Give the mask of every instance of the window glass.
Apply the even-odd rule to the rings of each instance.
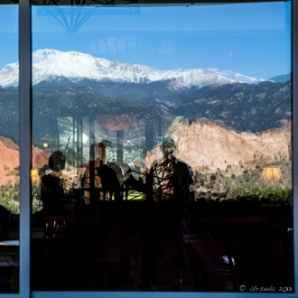
[[[237,291],[293,292],[292,196],[291,73],[291,2],[205,5],[43,6],[32,6],[32,87],[33,91],[32,172],[32,232],[32,290],[137,291]]]
[[[0,145],[1,149],[0,164],[0,293],[15,293],[19,292],[19,230],[20,194],[19,196],[20,185],[19,168],[20,170],[19,147],[19,79],[18,75],[19,71],[18,56],[18,5],[0,5],[1,24],[0,33],[0,112]]]

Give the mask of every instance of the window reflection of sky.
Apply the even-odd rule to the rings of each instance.
[[[129,63],[143,64],[159,69],[188,68],[216,68],[238,72],[250,76],[261,78],[268,78],[290,72],[290,10],[291,6],[289,2],[251,4],[221,5],[135,6],[105,6],[80,8],[76,7],[54,6],[32,6],[33,26],[33,50],[45,48],[51,48],[66,51],[74,50],[90,54],[94,56]],[[8,55],[0,55],[0,67],[17,60],[17,54],[13,53]],[[4,9],[2,14],[7,14],[8,7]]]
[[[218,68],[238,72],[243,74],[260,78],[266,78],[290,72],[290,3],[265,3],[261,4],[166,6],[155,6],[93,7],[86,8],[82,10],[63,7],[54,8],[33,6],[33,50],[43,48],[55,48],[63,51],[76,50],[98,57],[130,63],[143,64],[159,69],[188,68]],[[46,32],[47,39],[42,38]]]
[[[18,42],[19,44],[18,37],[18,5],[0,5],[0,18],[1,22],[0,31],[0,69],[8,63],[14,62],[18,60]]]

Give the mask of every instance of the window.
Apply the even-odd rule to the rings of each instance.
[[[256,285],[266,286],[274,281],[275,287],[293,290],[293,276],[291,239],[292,223],[291,100],[290,2],[208,5],[100,6],[96,7],[50,6],[32,6],[33,54],[33,161],[37,152],[48,159],[38,166],[41,176],[41,199],[44,208],[37,212],[38,223],[47,227],[46,264],[41,263],[43,256],[32,255],[41,268],[32,267],[33,289],[50,290],[118,290],[199,291],[249,291]],[[46,273],[51,281],[41,285]],[[59,165],[54,168],[55,158]],[[34,277],[43,278],[34,282]]]
[[[34,297],[44,297],[58,291],[63,295],[97,295],[109,290],[109,295],[122,296],[134,292],[156,290],[158,295],[167,295],[169,291],[186,295],[211,295],[213,291],[234,294],[255,292],[294,293],[293,196],[295,171],[292,167],[295,121],[291,114],[295,111],[295,79],[295,54],[291,62],[291,14],[296,6],[291,2],[272,1],[268,2],[178,5],[63,5],[32,5],[32,131],[30,124],[30,108],[27,104],[29,118],[20,107],[21,160],[27,165],[21,171],[22,222],[26,224],[28,205],[23,197],[31,193],[31,287]],[[29,74],[31,58],[21,49],[29,49],[30,31],[25,26],[20,45],[21,56],[20,87],[27,87],[24,97],[30,103]],[[21,136],[31,134],[31,189],[28,189],[28,142]],[[21,246],[21,271],[23,250]]]
[[[18,73],[19,69],[18,56],[18,5],[1,5],[0,7],[3,23],[0,30],[1,42],[1,59],[0,66],[1,88],[0,93],[1,115],[0,119],[1,127],[1,135],[0,139],[1,147],[1,157],[0,174],[1,172],[0,193],[1,203],[0,212],[0,293],[19,293],[19,217],[20,203],[19,205],[20,180],[19,169],[20,171],[19,146],[19,90]],[[13,86],[8,87],[12,78],[7,75],[13,68],[15,72]],[[8,60],[12,64],[7,64]]]

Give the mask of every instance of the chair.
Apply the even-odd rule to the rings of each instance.
[[[44,251],[43,260],[39,260],[43,263],[43,276],[47,283],[48,290],[54,289],[65,290],[68,284],[68,265],[69,261],[68,254],[68,245],[66,237],[66,221],[57,216],[48,216],[49,221],[45,223],[44,237],[43,241]]]
[[[19,243],[15,244],[10,242],[19,242],[17,241],[5,241],[0,243],[0,292],[16,293],[19,289],[19,279],[18,275],[19,269]]]
[[[237,285],[234,260],[230,256],[223,258],[216,243],[209,233],[205,233],[201,234],[192,234],[183,236],[187,251],[191,264],[195,280],[197,290],[214,291],[232,291],[236,290]]]
[[[83,269],[82,276],[85,286],[87,286],[88,290],[134,290],[134,284],[135,258],[134,251],[137,239],[133,236],[128,236],[112,235],[108,240],[105,256],[96,256],[90,257]]]

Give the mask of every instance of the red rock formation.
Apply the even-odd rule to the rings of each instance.
[[[0,185],[13,185],[19,181],[19,169],[20,163],[19,146],[10,139],[6,138],[7,137],[0,136]],[[48,160],[50,153],[44,151],[44,150],[34,147],[32,151],[32,163],[34,169],[38,169],[48,164]]]

